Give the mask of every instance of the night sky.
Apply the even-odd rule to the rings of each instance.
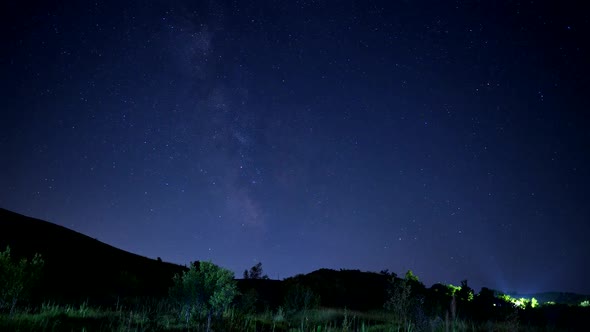
[[[260,260],[266,273],[275,280],[323,268],[403,272],[410,269],[428,286],[435,282],[457,283],[466,278],[475,290],[485,286],[506,291],[572,291],[590,293],[589,122],[589,12],[557,1],[331,1],[120,1],[2,3],[1,37],[0,207],[59,224],[128,251],[181,264],[207,259],[240,274]]]

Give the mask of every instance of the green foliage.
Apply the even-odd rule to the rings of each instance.
[[[215,265],[210,262],[197,262],[192,265],[190,269],[181,275],[176,275],[173,279],[173,285],[170,290],[170,296],[176,303],[180,309],[183,316],[188,324],[191,320],[197,320],[206,317],[209,325],[211,319],[214,315],[219,316],[230,304],[238,292],[233,272]]]
[[[533,330],[540,330],[545,321],[542,314],[563,311],[575,319],[564,323],[566,329],[580,323],[578,316],[588,312],[579,306],[589,306],[587,297],[580,296],[574,304],[536,307],[538,303],[535,298],[519,299],[485,288],[474,298],[473,291],[464,280],[460,286],[436,284],[427,292],[421,292],[423,285],[410,270],[402,280],[387,271],[379,275],[380,304],[385,303],[385,310],[374,311],[352,308],[343,303],[353,286],[340,286],[340,278],[317,278],[310,281],[298,280],[260,282],[256,281],[240,281],[244,293],[236,300],[237,288],[231,272],[208,262],[196,263],[187,271],[175,276],[167,298],[138,298],[120,293],[136,284],[136,276],[121,270],[120,277],[123,282],[116,304],[99,304],[91,298],[85,303],[68,303],[58,299],[56,303],[47,303],[40,307],[29,306],[35,301],[21,302],[13,314],[8,316],[9,302],[4,301],[4,312],[0,311],[0,331],[24,330],[121,331],[209,331],[212,327],[217,331],[386,331],[438,331],[485,330],[504,331],[521,329],[520,319]],[[2,282],[23,264],[33,264],[34,260],[24,262],[11,259],[9,249],[0,253],[0,275]],[[344,295],[332,304],[326,305],[325,294],[331,292]],[[372,285],[370,280],[357,282],[354,286],[364,290]],[[320,292],[326,308],[318,306]],[[277,294],[285,294],[284,303],[277,298]],[[388,298],[383,293],[389,280]],[[4,294],[5,288],[3,283],[0,291]],[[252,285],[273,287],[247,287]]]
[[[405,275],[405,280],[411,282],[419,282],[419,278],[414,274],[412,270],[408,270]]]
[[[342,325],[342,331],[348,331],[350,330],[352,326],[351,327],[351,322],[348,316],[348,312],[345,307],[344,314]]]
[[[414,280],[411,275],[409,279],[398,279],[394,277],[391,280],[390,289],[388,290],[389,298],[385,305],[385,309],[390,311],[393,313],[395,321],[399,324],[405,325],[410,323],[411,297],[411,288],[410,281]]]
[[[409,286],[411,290],[411,296],[415,298],[423,297],[425,292],[426,288],[424,285],[414,273],[410,270],[408,270],[405,275],[404,279]]]
[[[456,295],[461,289],[461,286],[457,286],[450,284],[448,284],[444,286],[446,286],[448,290],[448,293],[452,296]]]
[[[284,306],[286,311],[291,314],[295,312],[302,311],[304,312],[318,307],[320,303],[320,299],[310,288],[297,283],[290,286],[285,296],[284,301]]]
[[[11,251],[9,246],[5,251],[0,253],[0,310],[4,310],[8,309],[12,316],[18,302],[28,298],[33,287],[40,277],[42,267],[44,263],[40,255],[36,254],[31,261],[24,258],[17,262],[11,258]]]
[[[241,311],[245,313],[250,314],[254,313],[256,311],[259,294],[258,293],[255,289],[250,289],[245,292],[242,293],[240,297],[240,303],[239,307]]]
[[[151,299],[142,299],[142,301],[128,308],[118,307],[117,309],[105,307],[92,306],[85,302],[78,305],[60,305],[53,303],[45,303],[36,311],[22,310],[17,312],[11,317],[0,315],[0,331],[182,331],[184,326],[170,314],[173,309],[166,300],[155,301]]]
[[[581,307],[590,307],[590,302],[589,300],[585,300],[583,301],[578,305]]]
[[[468,286],[468,284],[467,280],[463,280],[462,282],[461,280],[461,285],[459,291],[455,293],[459,301],[464,302],[469,302],[473,300],[474,298],[474,293],[473,289]]]
[[[515,298],[509,295],[505,294],[501,294],[497,296],[499,297],[498,298],[506,302],[511,304],[516,308],[520,309],[533,308],[538,307],[538,302],[534,297],[530,299],[524,298]],[[547,303],[545,304],[549,304],[551,303]]]
[[[406,330],[411,329],[419,329],[426,328],[427,323],[425,318],[424,307],[424,301],[426,294],[426,289],[424,285],[412,271],[408,270],[403,279],[391,277],[388,291],[388,297],[383,308],[391,312],[393,319],[393,323],[398,327]]]

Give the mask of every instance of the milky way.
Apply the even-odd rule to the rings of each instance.
[[[348,1],[337,2],[275,1],[263,4],[234,1],[156,1],[54,4],[25,8],[13,3],[3,12],[12,14],[2,22],[6,50],[0,54],[2,113],[0,128],[0,206],[27,215],[52,221],[129,251],[182,264],[195,260],[211,260],[238,273],[260,261],[271,278],[282,278],[320,268],[404,271],[411,269],[427,284],[468,280],[475,289],[484,286],[510,291],[590,291],[586,282],[589,231],[588,188],[588,76],[587,15],[578,8],[538,3],[508,3]]]

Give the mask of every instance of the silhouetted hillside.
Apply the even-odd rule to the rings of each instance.
[[[138,296],[162,297],[166,296],[174,274],[184,271],[186,267],[151,259],[121,250],[69,229],[49,222],[25,216],[0,208],[0,251],[10,245],[14,258],[30,258],[36,253],[41,254],[45,262],[42,279],[39,289],[37,301],[73,303],[87,300],[91,303],[110,305],[121,299]],[[257,310],[269,308],[301,306],[308,298],[323,307],[344,308],[363,311],[382,308],[388,297],[388,290],[393,274],[342,270],[321,269],[305,275],[299,275],[280,281],[276,280],[250,279],[238,280],[238,286],[242,294],[239,302]],[[445,311],[452,298],[446,285],[437,284],[428,289],[418,282],[412,288],[412,292],[425,299],[425,305],[429,311]],[[549,301],[565,304],[578,304],[589,297],[583,295],[567,293],[544,293],[523,296],[535,297],[542,303]],[[565,316],[559,312],[565,307],[555,306],[545,310],[551,313],[546,315],[555,321]],[[472,306],[477,307],[484,297],[477,297]],[[492,301],[494,292],[490,290]],[[493,303],[489,300],[483,304]]]
[[[279,280],[263,279],[238,279],[237,282],[238,288],[241,294],[240,297],[240,302],[244,302],[244,298],[250,297],[250,300],[255,299],[254,303],[251,303],[256,310],[263,310],[266,308],[276,308],[282,305],[285,292],[283,288],[284,282]]]
[[[371,272],[362,272],[359,270],[342,270],[338,271],[329,269],[320,269],[305,275],[299,275],[285,280],[287,290],[290,284],[299,284],[307,287],[319,296],[321,305],[328,307],[344,307],[355,310],[381,309],[386,300],[387,292],[390,276],[384,274]]]
[[[14,257],[31,257],[36,253],[41,254],[45,262],[43,270],[41,297],[48,298],[54,301],[82,301],[88,299],[92,301],[110,303],[119,297],[132,296],[165,296],[174,274],[183,271],[185,267],[144,257],[121,250],[69,229],[49,222],[25,216],[0,208],[0,250],[4,250],[8,244]]]

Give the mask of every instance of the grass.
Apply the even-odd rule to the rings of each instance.
[[[42,305],[38,312],[33,312],[25,310],[18,312],[11,317],[7,315],[0,315],[0,330],[21,331],[200,331],[206,330],[205,322],[192,322],[188,325],[175,314],[173,308],[163,301],[159,303],[146,304],[135,308],[118,306],[113,309],[109,308],[91,307],[84,303],[78,307],[70,306],[64,306],[48,303]],[[218,331],[310,331],[318,332],[343,331],[395,331],[386,327],[386,315],[379,313],[370,313],[352,312],[345,309],[335,309],[325,308],[303,311],[288,315],[280,308],[274,311],[268,310],[262,313],[254,314],[244,314],[235,309],[227,310],[220,319],[214,325]]]
[[[351,311],[346,309],[320,308],[287,314],[282,308],[251,314],[246,314],[232,307],[213,323],[213,331],[232,331],[311,332],[382,332],[445,331],[531,331],[536,330],[525,326],[519,326],[517,321],[489,322],[478,324],[460,320],[447,320],[437,317],[429,319],[419,327],[414,323],[396,324],[391,313],[384,311],[365,312]],[[144,300],[128,305],[115,305],[111,308],[92,307],[85,303],[78,306],[63,306],[46,302],[35,312],[31,310],[20,310],[12,316],[0,313],[0,331],[206,331],[206,320],[188,322],[183,321],[174,307],[167,301]]]
[[[26,310],[19,311],[11,317],[7,315],[0,315],[0,330],[21,331],[132,331],[167,330],[171,331],[180,330],[186,330],[184,325],[172,315],[169,307],[165,307],[167,303],[163,302],[155,305],[150,303],[134,308],[119,306],[112,308],[91,307],[84,303],[79,306],[64,306],[48,303],[43,304],[37,313]]]

